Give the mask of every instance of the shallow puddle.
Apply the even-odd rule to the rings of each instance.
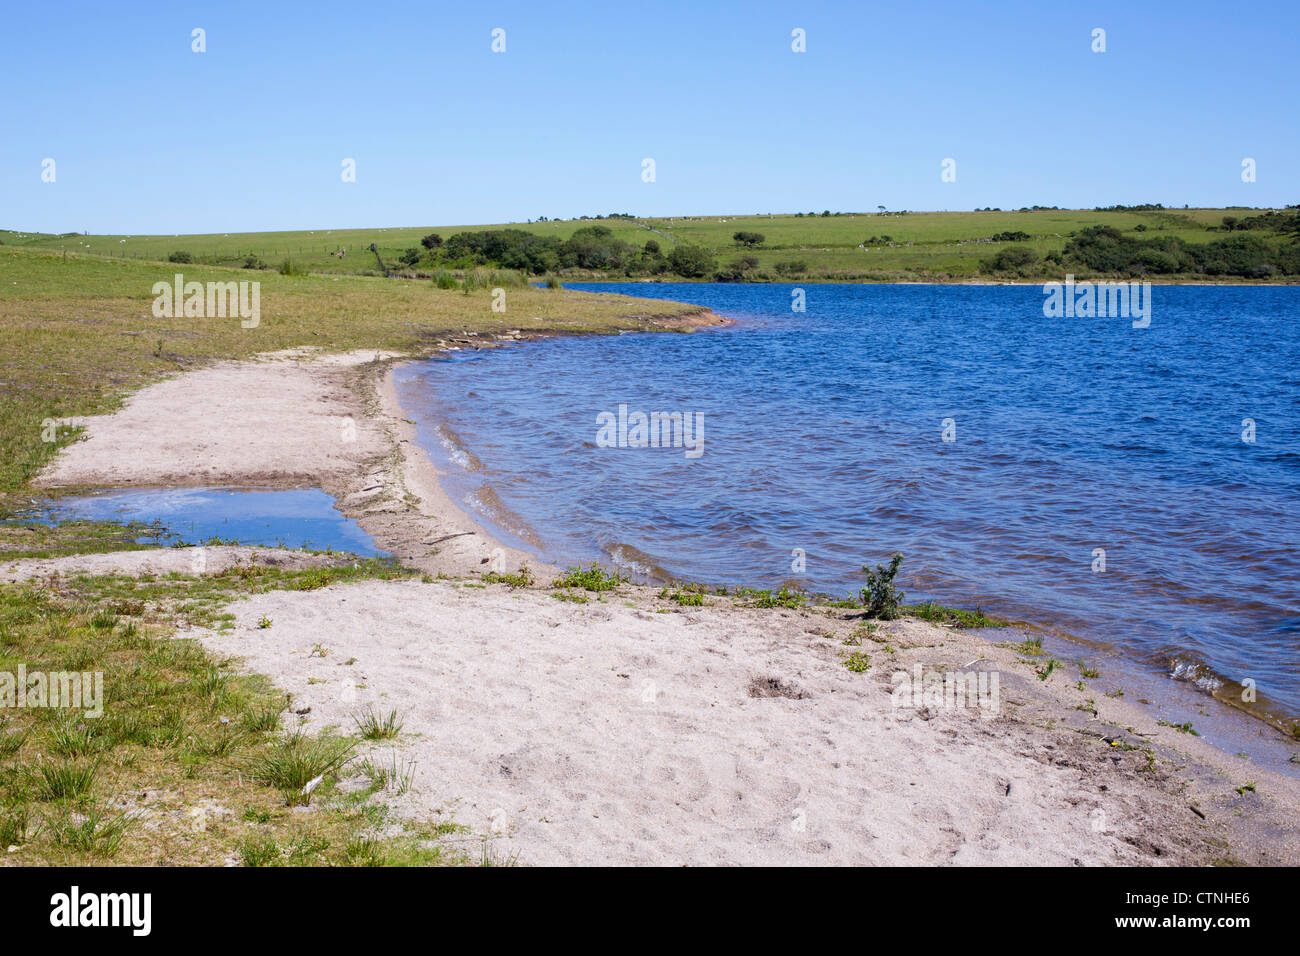
[[[341,551],[367,557],[387,555],[359,525],[336,509],[332,498],[319,489],[149,488],[105,491],[84,496],[62,498],[44,503],[31,517],[51,524],[77,518],[147,525],[137,541],[161,545],[217,543]]]

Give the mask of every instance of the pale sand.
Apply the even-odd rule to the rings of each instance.
[[[1073,690],[1063,671],[1045,686],[1011,651],[983,639],[910,620],[889,623],[880,634],[895,650],[864,640],[873,666],[859,675],[842,663],[851,622],[817,613],[721,606],[656,613],[653,592],[632,588],[604,603],[575,606],[539,592],[412,582],[365,582],[308,593],[272,592],[234,604],[234,631],[196,634],[213,651],[241,659],[291,692],[295,711],[309,706],[308,727],[353,730],[351,716],[371,704],[405,718],[396,751],[416,764],[415,790],[398,805],[427,817],[440,811],[482,833],[497,834],[494,851],[527,864],[1183,864],[1230,856],[1250,862],[1297,862],[1295,782],[1251,770],[1258,792],[1238,796],[1232,788],[1244,779],[1215,769],[1222,755],[1118,701]],[[973,709],[893,707],[891,675],[920,663],[929,669],[997,669],[1003,715],[988,720]],[[1145,752],[1110,746],[1104,737],[1156,751],[1156,770],[1148,773]],[[1100,697],[1101,720],[1072,708],[1090,696]],[[376,743],[365,748],[385,763],[393,745]],[[756,696],[775,687],[802,698]]]
[[[273,592],[235,603],[235,631],[198,634],[213,650],[241,657],[292,693],[313,727],[350,727],[349,715],[368,702],[399,709],[407,722],[396,749],[418,764],[416,790],[396,802],[412,814],[446,813],[480,831],[504,830],[496,848],[527,863],[937,863],[1190,863],[1222,857],[1268,863],[1300,861],[1300,786],[1165,726],[1138,706],[1077,689],[1063,671],[1040,683],[1028,665],[982,638],[908,620],[887,625],[896,656],[867,641],[872,669],[856,675],[843,666],[848,620],[806,612],[665,606],[650,589],[629,589],[607,604],[569,605],[539,592],[412,582],[366,582],[309,592]],[[482,570],[498,544],[447,498],[397,403],[385,356],[312,357],[301,352],[194,372],[140,391],[116,415],[85,420],[90,438],[63,451],[42,479],[44,484],[316,484],[331,492],[377,541],[414,567],[461,576]],[[996,667],[1002,676],[1002,715],[991,721],[966,711],[893,709],[888,675],[918,661],[929,667]],[[804,698],[750,697],[751,683],[771,679],[797,688]],[[94,557],[93,569],[139,567],[142,552]],[[78,558],[46,561],[40,573],[88,566]],[[1143,750],[1109,746],[1103,737],[1157,753],[1152,773]],[[1075,708],[1094,698],[1100,719]],[[512,571],[526,556],[503,549]],[[343,441],[342,419],[351,419],[356,432]],[[308,656],[318,642],[331,651],[326,658]]]
[[[286,549],[234,546],[204,546],[198,547],[147,549],[38,559],[0,560],[0,582],[13,582],[54,577],[119,574],[125,575],[218,573],[236,565],[258,564],[288,570],[334,565],[340,563],[337,557]]]

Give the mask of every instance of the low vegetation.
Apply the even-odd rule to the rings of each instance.
[[[397,819],[389,810],[385,795],[410,786],[413,768],[399,759],[361,754],[367,740],[391,739],[402,724],[395,712],[359,714],[357,737],[307,734],[297,727],[287,698],[258,676],[241,673],[191,640],[174,636],[178,623],[221,624],[227,617],[198,597],[219,595],[222,601],[266,587],[313,587],[318,583],[301,572],[246,568],[243,573],[137,581],[115,577],[66,579],[56,589],[0,585],[0,670],[102,672],[102,717],[64,708],[4,708],[0,713],[0,843],[11,862],[23,864],[147,864],[342,865],[467,864],[494,862],[489,850],[453,823]],[[373,563],[352,569],[351,574],[387,575],[393,569]]]

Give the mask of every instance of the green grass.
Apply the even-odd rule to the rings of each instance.
[[[512,589],[529,588],[535,581],[535,577],[525,561],[520,567],[518,572],[509,573],[489,571],[482,576],[483,581],[489,583],[500,583],[505,584]]]
[[[922,604],[904,605],[900,609],[903,614],[933,623],[948,624],[963,628],[1003,627],[1008,625],[1006,621],[986,615],[978,608],[974,611],[970,611],[942,606],[931,601]]]
[[[751,279],[785,281],[778,264],[796,262],[807,266],[796,275],[800,281],[958,281],[981,277],[979,263],[1004,248],[1027,247],[1041,256],[1062,249],[1069,235],[1089,226],[1104,225],[1147,238],[1166,236],[1201,243],[1223,235],[1207,231],[1229,213],[1242,218],[1250,213],[1243,209],[1127,210],[1046,210],[970,212],[895,212],[859,211],[829,216],[786,213],[599,220],[619,239],[639,247],[653,238],[666,254],[679,244],[702,246],[714,252],[721,267],[746,254],[758,257],[758,267],[746,274]],[[272,265],[291,257],[296,268],[333,275],[378,275],[378,265],[368,247],[373,242],[389,268],[401,272],[400,255],[431,231],[448,239],[453,233],[512,228],[567,240],[579,228],[596,224],[590,219],[545,222],[170,236],[80,236],[0,232],[6,246],[128,261],[165,261],[173,251],[193,252],[199,264],[240,267],[250,255]],[[742,249],[732,238],[736,231],[761,232],[766,240],[756,249]],[[990,241],[1002,233],[1026,233],[1027,242]],[[246,276],[264,277],[268,272],[240,269]],[[443,268],[447,283],[462,281]],[[565,272],[581,279],[579,269]],[[346,248],[343,258],[330,254]],[[1042,278],[1061,278],[1044,271]],[[870,238],[890,240],[866,244]]]
[[[848,655],[843,662],[845,667],[853,673],[864,673],[869,669],[870,665],[869,656],[864,653],[855,651]]]
[[[628,579],[614,571],[607,571],[593,562],[588,568],[572,567],[552,582],[552,587],[560,590],[575,589],[597,592],[613,590]]]
[[[359,734],[366,740],[379,740],[395,738],[400,732],[403,723],[396,710],[389,711],[386,715],[376,710],[372,705],[361,713],[353,715],[353,719]]]
[[[734,595],[744,600],[741,606],[761,608],[768,608],[779,607],[793,609],[805,606],[808,602],[808,596],[802,592],[792,588],[782,587],[774,591],[757,589],[746,587],[740,587],[733,590]]]
[[[49,587],[0,584],[0,671],[54,671],[77,659],[104,673],[103,717],[40,708],[0,709],[0,845],[18,847],[5,861],[18,864],[82,865],[91,863],[220,865],[227,860],[322,865],[478,864],[482,857],[444,839],[459,828],[394,817],[384,795],[410,786],[411,768],[397,763],[388,776],[372,775],[350,757],[366,744],[357,738],[309,736],[292,726],[282,735],[287,700],[262,677],[240,673],[191,639],[174,636],[179,625],[224,621],[223,605],[241,594],[292,587],[303,573],[245,566],[231,574],[199,577],[171,575],[141,581],[117,576],[65,578]],[[384,563],[336,568],[338,581],[409,574]],[[401,727],[394,714],[376,719],[384,734]],[[134,612],[130,617],[104,608],[119,606]],[[291,809],[309,802],[314,810],[306,814]],[[351,777],[358,785],[342,788],[336,782]]]
[[[79,431],[57,420],[113,412],[129,394],[168,375],[228,359],[244,359],[263,352],[306,346],[336,351],[366,348],[422,353],[451,338],[511,331],[596,333],[657,328],[656,322],[699,311],[696,305],[527,287],[509,289],[506,313],[493,312],[491,287],[470,291],[438,290],[433,284],[353,275],[290,276],[209,264],[182,265],[165,262],[166,250],[153,260],[109,257],[62,239],[53,245],[14,239],[6,233],[0,254],[0,352],[6,359],[0,374],[0,516],[31,503],[15,494]],[[152,315],[153,283],[170,280],[177,271],[197,282],[255,279],[261,283],[261,321],[256,329],[243,329],[238,319],[159,318]],[[0,528],[0,549],[8,550],[19,535]],[[202,260],[204,244],[168,240],[167,244],[191,248]]]

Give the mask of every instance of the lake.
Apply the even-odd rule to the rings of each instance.
[[[1212,691],[1240,696],[1239,682],[1254,681],[1262,708],[1275,715],[1300,718],[1300,520],[1300,288],[1156,286],[1151,291],[1150,324],[1138,329],[1125,317],[1046,318],[1039,286],[807,285],[804,312],[791,311],[796,289],[788,285],[603,283],[570,287],[700,303],[738,321],[734,328],[693,333],[560,338],[492,350],[463,351],[403,368],[399,390],[457,501],[511,542],[557,564],[599,561],[651,576],[770,587],[789,581],[836,596],[859,590],[862,565],[905,554],[900,577],[909,602],[926,600],[983,610],[1104,645]],[[668,447],[640,447],[637,412],[660,417]]]

